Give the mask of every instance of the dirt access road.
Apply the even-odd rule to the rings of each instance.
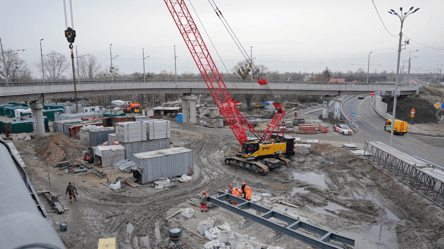
[[[97,179],[88,173],[78,174],[66,174],[57,169],[50,168],[35,155],[36,145],[33,141],[15,141],[15,145],[20,151],[26,164],[32,182],[37,190],[48,188],[48,173],[51,180],[51,193],[61,195],[61,202],[70,209],[63,215],[51,214],[51,218],[54,222],[54,228],[58,231],[60,222],[68,222],[68,232],[57,232],[68,248],[97,248],[99,238],[116,237],[118,248],[165,248],[167,237],[167,231],[181,222],[179,217],[166,222],[164,218],[179,207],[187,207],[186,200],[193,197],[205,190],[214,195],[220,190],[225,189],[231,181],[238,187],[244,180],[251,186],[254,192],[269,193],[274,197],[283,197],[301,208],[289,210],[290,212],[317,225],[356,239],[356,248],[444,248],[443,227],[444,212],[440,209],[375,167],[365,160],[351,155],[348,151],[326,144],[317,146],[314,154],[295,156],[290,165],[271,172],[266,176],[258,176],[223,164],[223,158],[238,149],[238,144],[230,130],[220,130],[187,125],[182,125],[179,130],[174,124],[171,140],[174,146],[182,146],[192,149],[195,154],[195,173],[191,182],[182,184],[176,183],[170,188],[156,191],[152,186],[146,185],[139,188],[124,186],[121,190],[113,191],[99,183]],[[221,221],[236,224],[241,218],[235,215],[227,215],[217,207],[209,213]],[[258,224],[242,232],[256,236],[261,241],[273,233]],[[65,191],[68,181],[72,181],[79,191],[78,201],[69,205]],[[287,236],[274,243],[284,248],[306,248],[308,246]],[[185,230],[183,243],[187,243],[188,248],[202,248],[202,242],[191,233]]]

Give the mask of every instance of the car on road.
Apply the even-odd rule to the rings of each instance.
[[[358,99],[364,99],[366,97],[363,95],[358,95]]]
[[[334,127],[334,129],[335,131],[340,133],[344,135],[352,135],[353,133],[353,132],[348,125],[342,124],[336,124]]]

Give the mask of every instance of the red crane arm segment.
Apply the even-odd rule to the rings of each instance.
[[[186,5],[184,0],[164,0],[172,17],[190,52],[220,112],[224,117],[240,144],[243,145],[244,141],[248,140],[245,130],[248,130],[258,137],[260,137],[256,130],[252,126],[236,108],[236,102],[232,99],[220,74],[211,56],[193,19]]]

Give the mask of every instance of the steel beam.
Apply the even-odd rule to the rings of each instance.
[[[355,246],[355,240],[313,225],[290,216],[274,211],[270,209],[243,199],[222,191],[219,191],[217,197],[209,197],[209,202],[239,215],[253,221],[286,235],[301,241],[317,248],[324,249],[337,249],[342,248],[327,242],[333,240],[351,246]],[[322,237],[319,239],[315,238],[296,230],[301,229],[312,232]],[[271,217],[288,223],[289,225],[285,226],[269,220]],[[252,209],[261,213],[260,215],[248,212],[246,209]],[[240,204],[235,206],[226,201],[229,200]]]

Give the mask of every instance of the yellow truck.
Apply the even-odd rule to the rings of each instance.
[[[394,126],[394,134],[397,134],[404,135],[406,132],[407,134],[408,126],[407,122],[401,120],[395,119]],[[392,119],[388,119],[384,126],[384,130],[390,132],[392,128]]]

